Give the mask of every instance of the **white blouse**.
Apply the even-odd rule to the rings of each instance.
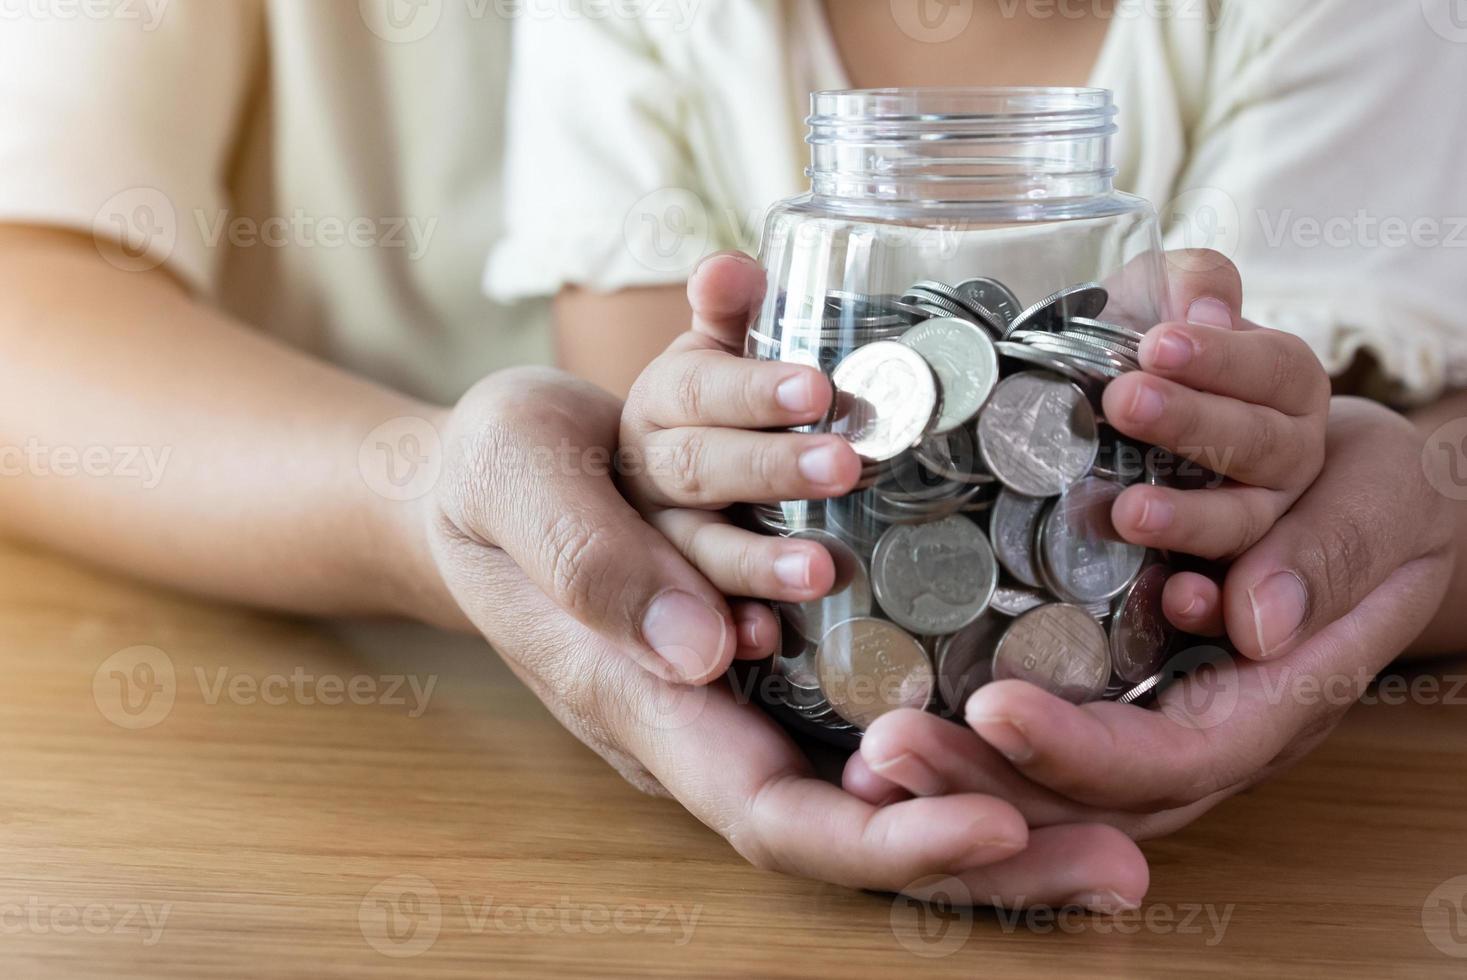
[[[1363,351],[1372,354],[1402,397],[1420,401],[1467,384],[1467,127],[1459,104],[1467,88],[1467,23],[1457,27],[1447,0],[1121,0],[1090,83],[1114,90],[1120,112],[1116,151],[1118,187],[1152,200],[1161,214],[1167,248],[1213,247],[1230,256],[1243,272],[1248,318],[1304,337],[1336,373]],[[524,18],[518,23],[512,80],[505,230],[490,259],[485,286],[499,300],[553,293],[570,284],[601,290],[681,282],[705,253],[726,248],[757,249],[763,212],[776,200],[807,190],[803,137],[810,90],[849,87],[819,0],[725,0],[700,6],[641,0],[639,17]]]

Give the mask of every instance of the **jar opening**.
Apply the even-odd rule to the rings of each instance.
[[[1109,138],[1116,132],[1113,94],[1102,88],[941,88],[828,91],[813,93],[807,141],[811,147],[811,165],[807,172],[816,196],[863,201],[911,202],[927,208],[978,203],[1081,198],[1109,193],[1113,183]]]

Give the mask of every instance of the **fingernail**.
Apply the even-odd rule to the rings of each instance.
[[[1203,604],[1202,597],[1194,595],[1188,602],[1184,608],[1180,610],[1178,614],[1181,618],[1190,619],[1200,614]]]
[[[783,555],[776,559],[773,567],[776,576],[782,584],[795,589],[805,589],[809,587],[810,577],[810,562],[808,556],[803,553],[793,553]]]
[[[1008,719],[998,718],[968,717],[967,721],[980,737],[1012,762],[1022,764],[1031,760],[1034,754],[1032,746],[1026,736]]]
[[[644,640],[682,679],[695,680],[707,673],[708,666],[719,658],[724,647],[725,625],[721,616],[704,601],[686,592],[669,591],[656,598],[643,617],[641,629]]]
[[[1140,530],[1153,533],[1163,531],[1170,527],[1173,522],[1175,514],[1175,507],[1168,500],[1147,498],[1143,501],[1142,510],[1138,518],[1137,524]]]
[[[911,792],[919,796],[937,796],[943,792],[942,781],[926,762],[911,753],[903,753],[890,759],[875,763],[868,763],[872,771],[904,786]],[[900,775],[900,779],[893,778]]]
[[[1077,894],[1062,904],[1067,907],[1080,907],[1100,914],[1115,915],[1134,910],[1140,907],[1141,902],[1125,898],[1114,891],[1101,891]]]
[[[1263,657],[1271,656],[1299,630],[1305,619],[1308,609],[1308,594],[1304,582],[1295,572],[1285,571],[1274,574],[1248,591],[1253,614],[1256,635]]]
[[[838,464],[841,456],[840,447],[834,444],[828,444],[807,451],[798,458],[797,467],[801,476],[812,483],[820,485],[834,485],[838,478]]]
[[[1234,324],[1232,313],[1228,305],[1222,301],[1214,298],[1204,298],[1194,301],[1188,309],[1186,320],[1190,324],[1231,329]]]
[[[807,413],[814,409],[814,392],[810,377],[803,373],[784,380],[778,385],[775,392],[776,403],[786,411],[794,413]]]
[[[1129,418],[1139,422],[1153,422],[1160,418],[1165,408],[1165,400],[1161,393],[1148,384],[1138,384],[1129,409]]]
[[[756,649],[760,648],[759,637],[760,619],[751,616],[739,619],[736,623],[738,640],[741,647],[745,649]]]
[[[1166,370],[1178,370],[1190,363],[1195,353],[1195,347],[1190,339],[1174,331],[1165,331],[1148,344],[1147,359],[1153,366]]]

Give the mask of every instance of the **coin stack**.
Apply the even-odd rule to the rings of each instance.
[[[802,307],[780,296],[769,329],[749,332],[749,355],[815,365],[829,374],[836,396],[828,417],[808,430],[840,433],[861,456],[865,468],[856,492],[835,500],[753,505],[750,518],[765,531],[818,542],[830,552],[838,574],[825,599],[780,606],[783,646],[774,659],[770,700],[839,740],[855,738],[881,714],[903,707],[959,713],[970,694],[993,679],[1024,679],[1076,704],[1105,698],[1133,704],[1156,691],[1176,636],[1161,611],[1162,590],[1171,571],[1161,555],[1122,540],[1111,525],[1110,507],[1129,482],[1169,483],[1168,455],[1119,437],[1100,417],[1100,394],[1108,381],[1138,367],[1139,331],[1104,319],[1110,296],[1100,283],[1076,284],[1025,308],[1005,284],[981,276],[953,285],[927,279],[894,296],[832,292]]]

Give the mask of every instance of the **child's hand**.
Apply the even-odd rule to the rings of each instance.
[[[824,373],[811,367],[741,357],[748,318],[764,293],[764,274],[748,256],[728,254],[711,257],[694,274],[687,287],[694,312],[692,329],[680,337],[641,374],[628,399],[621,424],[622,483],[629,500],[726,594],[800,602],[826,595],[836,573],[830,556],[818,543],[758,535],[735,527],[716,512],[738,502],[771,502],[839,497],[851,491],[860,479],[861,460],[841,436],[758,431],[804,425],[823,418],[833,395]]]
[[[1257,326],[1241,319],[1241,287],[1236,269],[1216,255],[1199,272],[1174,275],[1173,290],[1182,293],[1186,322],[1161,323],[1148,333],[1139,350],[1142,369],[1111,382],[1102,400],[1107,421],[1125,435],[1172,451],[1228,479],[1217,486],[1192,491],[1144,484],[1131,487],[1116,501],[1112,519],[1120,535],[1137,544],[1214,559],[1235,559],[1260,540],[1314,482],[1323,465],[1331,389],[1327,372],[1307,345],[1293,335]],[[1200,576],[1175,575],[1166,590],[1166,610],[1177,626],[1194,633],[1216,625],[1201,620]],[[1171,262],[1185,262],[1190,253],[1169,253]]]

